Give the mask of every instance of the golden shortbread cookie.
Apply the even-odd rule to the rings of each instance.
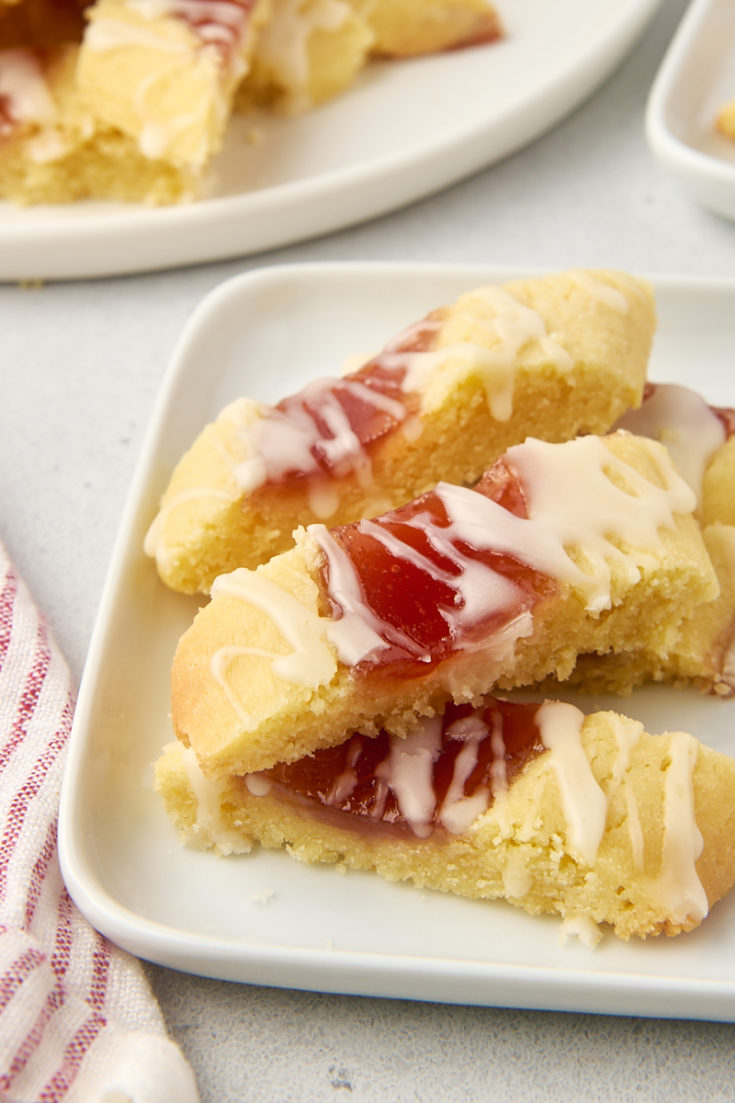
[[[216,580],[212,597],[179,641],[172,669],[172,720],[178,739],[192,747],[205,773],[220,777],[259,770],[341,742],[348,731],[405,733],[420,716],[431,715],[449,700],[466,701],[481,693],[536,683],[546,677],[569,678],[581,654],[628,652],[644,631],[652,656],[667,655],[677,640],[682,618],[718,593],[717,580],[692,511],[696,499],[660,444],[624,432],[603,438],[590,435],[558,445],[531,439],[508,450],[474,489],[443,483],[413,502],[374,519],[330,530],[315,524],[300,533],[295,547],[254,570],[241,568]],[[626,668],[617,671],[621,690],[628,687]]]
[[[735,823],[735,761],[681,732],[650,736],[638,722],[611,711],[585,716],[571,704],[547,701],[537,707],[485,699],[479,707],[422,723],[404,739],[351,737],[342,747],[264,773],[213,781],[201,772],[193,752],[173,742],[156,763],[155,785],[186,844],[227,854],[249,852],[255,845],[282,848],[301,861],[339,863],[348,868],[374,871],[386,878],[476,899],[503,899],[529,913],[560,915],[575,931],[596,941],[595,923],[607,925],[622,939],[691,930],[735,884],[735,854],[731,844]]]
[[[292,530],[319,520],[333,526],[376,514],[413,498],[441,480],[471,483],[508,447],[530,435],[558,442],[583,432],[604,433],[625,410],[641,401],[656,320],[654,298],[649,283],[614,271],[573,270],[506,284],[479,286],[405,330],[363,367],[342,377],[325,377],[273,407],[244,397],[230,404],[198,437],[173,471],[145,544],[166,584],[182,592],[208,591],[215,576],[240,566],[253,567],[293,545]]]

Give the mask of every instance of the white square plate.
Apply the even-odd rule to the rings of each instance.
[[[707,208],[729,219],[735,219],[735,143],[717,132],[714,125],[719,110],[735,97],[735,6],[731,0],[695,0],[688,9],[669,47],[650,93],[646,114],[646,133],[652,152],[678,179],[691,196]]]
[[[322,107],[297,118],[243,116],[233,120],[206,199],[156,210],[141,205],[90,201],[59,206],[17,207],[0,201],[0,279],[56,279],[105,276],[247,255],[325,233],[394,210],[455,182],[531,142],[579,104],[611,73],[645,29],[662,0],[497,0],[508,36],[501,43],[396,63],[373,63],[347,92]],[[255,128],[261,139],[255,146],[249,136]]]
[[[142,550],[143,538],[170,470],[205,422],[240,393],[273,402],[317,375],[334,374],[351,354],[373,352],[404,325],[484,281],[503,281],[525,273],[474,268],[357,264],[275,267],[229,280],[206,298],[190,321],[169,369],[125,514],[79,696],[61,805],[60,852],[65,881],[79,907],[99,930],[138,956],[185,971],[258,984],[449,1002],[735,1020],[735,896],[719,904],[698,931],[675,939],[623,944],[608,935],[593,952],[575,941],[563,945],[558,921],[531,918],[502,903],[476,903],[385,882],[376,876],[301,865],[278,851],[225,859],[181,847],[151,787],[151,765],[170,736],[168,678],[172,649],[200,602],[166,590]],[[732,403],[732,324],[735,284],[656,279],[661,323],[650,378],[693,384],[717,405]],[[621,704],[654,731],[683,726],[720,749],[735,753],[735,704],[659,687],[637,693]]]

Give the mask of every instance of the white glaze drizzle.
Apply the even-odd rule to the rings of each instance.
[[[523,852],[520,849],[516,851],[512,850],[508,851],[507,860],[502,872],[503,891],[507,899],[511,900],[516,899],[521,900],[530,892],[533,884],[533,876],[527,865]]]
[[[350,6],[342,0],[276,0],[269,20],[261,32],[258,44],[258,60],[288,95],[286,106],[293,111],[303,110],[311,104],[309,89],[311,70],[309,55],[309,40],[316,31],[334,32],[343,26],[351,14]]]
[[[531,625],[527,619],[514,617],[519,599],[519,589],[512,581],[459,553],[444,533],[432,534],[433,541],[459,561],[461,571],[457,576],[438,569],[431,561],[381,527],[370,522],[359,522],[357,528],[366,533],[375,535],[397,561],[409,562],[419,566],[435,581],[447,583],[454,592],[454,605],[438,610],[455,636],[473,626],[481,616],[508,611],[507,625],[516,624],[517,632],[511,632],[502,653],[507,653],[515,640],[530,631]],[[354,665],[395,645],[419,660],[429,658],[414,640],[375,614],[367,601],[351,560],[323,525],[311,525],[308,530],[324,553],[328,564],[330,594],[344,613],[328,625],[327,635],[343,665]],[[419,521],[409,527],[424,527]]]
[[[579,586],[586,596],[588,610],[596,613],[610,606],[611,564],[617,564],[634,584],[641,574],[634,554],[619,547],[638,549],[639,561],[647,556],[640,550],[660,547],[660,528],[673,526],[675,514],[689,511],[694,504],[691,490],[670,468],[667,487],[659,488],[611,453],[599,438],[589,436],[556,446],[530,439],[506,453],[511,466],[518,471],[525,490],[529,517],[519,517],[472,489],[441,483],[435,491],[450,521],[446,527],[435,526],[427,512],[417,512],[403,523],[422,532],[437,551],[458,565],[458,573],[451,575],[373,521],[356,522],[355,529],[380,541],[397,561],[420,565],[433,580],[451,587],[454,602],[439,611],[455,639],[462,640],[468,629],[487,616],[507,614],[506,651],[533,627],[526,615],[517,621],[511,619],[520,602],[516,584],[462,552],[462,545],[506,553],[547,577]],[[413,643],[373,613],[353,565],[330,532],[320,524],[307,529],[327,558],[331,597],[344,609],[344,616],[331,622],[327,633],[343,664],[353,665],[398,642],[411,654],[422,657]],[[570,557],[568,548],[581,548],[586,559],[583,568]],[[632,492],[625,491],[609,478],[608,471],[624,477]]]
[[[300,397],[314,408],[327,426],[329,435],[322,434],[313,415],[299,403],[292,404],[287,413],[276,408],[263,408],[261,418],[239,430],[239,442],[244,455],[232,472],[242,493],[251,493],[269,480],[279,481],[288,474],[297,472],[307,477],[307,491],[311,508],[317,517],[325,519],[332,515],[340,500],[336,491],[329,492],[328,479],[356,476],[359,485],[366,487],[372,483],[372,468],[369,455],[350,424],[343,407],[332,390],[336,380],[322,379],[310,384],[300,392]],[[339,389],[376,411],[384,412],[399,424],[407,420],[407,410],[404,404],[367,386],[359,380],[339,380]],[[317,449],[331,467],[325,471],[312,451]]]
[[[661,546],[660,530],[675,528],[675,515],[691,513],[696,503],[692,490],[661,457],[651,453],[664,483],[660,488],[607,448],[600,437],[587,436],[559,446],[532,440],[508,450],[506,456],[512,469],[517,472],[525,490],[529,521],[535,530],[529,539],[541,546],[526,557],[517,546],[513,551],[524,561],[552,576],[581,586],[587,593],[587,609],[596,612],[609,607],[610,565],[614,563],[627,572],[630,581],[635,582],[639,574],[633,555],[616,546],[617,541],[640,551]],[[583,571],[567,557],[565,548],[575,547],[583,551],[586,562]],[[626,491],[613,481],[613,477],[624,481]]]
[[[191,487],[170,497],[155,516],[145,535],[143,545],[145,553],[156,560],[163,570],[168,568],[177,557],[177,546],[168,544],[165,532],[166,524],[171,513],[189,502],[200,500],[218,500],[230,505],[233,497],[226,491],[211,487]]]
[[[450,833],[460,835],[489,807],[491,791],[487,786],[480,786],[469,795],[464,795],[464,785],[478,762],[478,739],[467,739],[455,758],[452,778],[439,812],[439,820]]]
[[[670,384],[657,384],[652,393],[638,409],[628,411],[617,423],[617,427],[660,441],[668,449],[675,467],[695,492],[698,505],[701,501],[703,477],[709,462],[716,451],[726,442],[726,431],[722,422],[701,395],[685,386]]]
[[[604,832],[609,805],[619,784],[629,782],[629,753],[640,733],[638,727],[625,731],[622,724],[617,727],[618,753],[608,791],[603,791],[595,778],[581,740],[583,714],[573,706],[559,702],[544,702],[537,714],[542,741],[550,752],[550,765],[556,774],[567,824],[568,844],[590,867],[594,864]],[[669,735],[669,763],[664,780],[663,811],[663,846],[660,872],[652,887],[656,897],[670,919],[676,922],[699,921],[708,913],[708,902],[696,870],[696,862],[702,851],[703,839],[695,819],[693,787],[693,774],[697,753],[697,742],[691,735],[678,732]],[[630,837],[633,867],[639,872],[643,869],[643,841],[637,805],[633,799],[634,814]]]
[[[270,780],[261,774],[247,774],[244,779],[247,789],[254,797],[263,797],[270,793],[272,786]]]
[[[189,785],[195,797],[196,807],[195,834],[200,845],[216,845],[223,854],[240,853],[248,849],[241,835],[236,829],[229,826],[222,812],[223,785],[205,776],[199,765],[194,752],[191,748],[183,748],[182,759]]]
[[[709,907],[707,897],[696,870],[696,862],[702,852],[703,840],[695,819],[693,785],[693,775],[697,754],[696,739],[682,731],[670,734],[670,761],[665,777],[663,851],[661,869],[656,885],[656,891],[671,918],[679,922],[700,920],[707,915]]]
[[[249,17],[252,4],[238,0],[125,0],[124,7],[141,18],[152,22],[171,17],[181,20],[195,37],[199,38],[203,43],[226,44],[231,48],[235,46]],[[97,27],[107,29],[96,31],[91,41],[85,36],[85,45],[95,50],[107,50],[122,45],[150,44],[157,49],[166,50],[170,44],[162,34],[143,41],[136,37],[136,27],[131,23],[104,18],[96,21]]]
[[[604,305],[621,314],[628,314],[630,307],[629,300],[621,290],[600,278],[599,274],[589,270],[581,269],[573,269],[568,272],[571,279],[589,295],[600,300]],[[633,280],[626,280],[629,290],[640,292]]]
[[[11,132],[16,124],[31,123],[46,126],[53,125],[57,116],[56,106],[50,93],[40,60],[31,50],[19,49],[0,50],[0,97],[5,103],[9,120],[0,115],[0,136]]]
[[[569,371],[574,364],[571,356],[555,336],[548,333],[542,315],[519,300],[504,288],[490,285],[478,289],[456,303],[452,310],[453,322],[467,315],[467,327],[476,335],[473,340],[454,345],[441,345],[435,349],[398,354],[405,359],[406,373],[404,389],[427,395],[434,379],[440,375],[450,360],[467,373],[483,376],[486,397],[491,413],[496,420],[505,421],[512,415],[515,372],[518,359],[524,347],[533,342],[538,343],[546,357],[562,371]],[[487,304],[493,313],[488,318],[478,309],[478,302]]]
[[[436,802],[436,796],[433,784],[433,767],[441,748],[441,717],[424,718],[404,739],[391,737],[389,753],[385,760],[376,767],[375,776],[383,779],[395,795],[401,814],[417,837],[427,837],[431,832],[431,822]]]
[[[607,813],[607,798],[594,776],[581,739],[584,714],[574,706],[563,702],[545,702],[538,710],[536,718],[540,730],[542,743],[550,753],[549,763],[556,775],[567,825],[568,845],[589,867],[594,864],[604,831]]]
[[[310,610],[283,587],[255,572],[239,568],[229,574],[217,576],[212,587],[212,598],[225,595],[255,606],[273,623],[291,650],[275,656],[261,649],[245,647],[237,648],[238,654],[252,654],[268,658],[273,674],[290,683],[315,686],[328,682],[336,670],[335,657],[325,638],[325,620]],[[226,688],[229,681],[225,673],[233,656],[231,647],[216,650],[211,661],[213,676]]]
[[[367,655],[382,650],[388,646],[381,632],[383,625],[366,606],[356,578],[353,564],[340,545],[328,536],[329,558],[329,591],[335,601],[339,604],[342,614],[339,621],[329,620],[324,627],[330,641],[335,648],[340,662],[348,666],[357,665]],[[390,637],[408,650],[412,645],[409,638],[394,630]],[[323,550],[322,538],[327,530],[319,526],[311,526],[309,531]]]
[[[563,944],[573,937],[578,939],[587,949],[595,949],[602,937],[602,932],[599,926],[588,916],[577,914],[564,917],[560,930],[560,936]]]
[[[363,736],[354,736],[349,743],[347,754],[345,768],[336,778],[325,800],[328,805],[338,806],[350,797],[358,781],[356,767],[362,752]]]
[[[85,38],[85,45],[92,52],[101,53],[133,46],[138,48],[154,50],[167,54],[190,56],[190,44],[182,39],[173,39],[158,31],[119,19],[107,17],[103,19],[98,19],[89,25]]]

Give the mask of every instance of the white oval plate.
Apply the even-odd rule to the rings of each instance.
[[[735,4],[730,0],[695,0],[688,9],[668,49],[651,90],[646,110],[646,133],[652,151],[662,164],[674,174],[693,198],[712,211],[729,219],[735,219],[735,142],[720,135],[713,126],[719,109],[735,98]]]
[[[504,904],[464,900],[383,881],[377,876],[302,865],[280,851],[224,859],[182,847],[152,788],[152,763],[172,736],[169,718],[169,673],[173,649],[201,601],[166,590],[142,550],[143,538],[171,468],[199,430],[229,401],[242,393],[273,402],[314,377],[335,373],[351,354],[370,354],[410,321],[485,281],[501,282],[525,273],[475,268],[358,264],[268,267],[228,281],[209,295],[192,317],[168,371],[124,516],[78,698],[60,810],[60,856],[67,887],[83,913],[102,933],[139,956],[180,970],[242,982],[326,991],[464,1003],[735,1021],[735,894],[717,905],[702,927],[684,937],[623,944],[608,935],[594,952],[575,942],[563,945],[558,920],[530,917]],[[731,333],[735,284],[664,279],[656,281],[660,322],[650,378],[691,384],[717,405],[733,404]],[[618,705],[656,731],[684,727],[719,749],[735,754],[735,703],[657,687],[616,702],[586,699],[586,708]]]
[[[262,141],[255,145],[247,139],[255,124],[250,117],[235,120],[217,166],[215,186],[208,199],[164,209],[91,201],[63,206],[20,208],[0,202],[0,279],[55,279],[95,277],[164,268],[250,254],[322,234],[395,209],[447,186],[529,143],[580,103],[610,74],[642,32],[662,0],[498,0],[508,34],[503,43],[404,62],[372,65],[345,95],[298,119],[257,119]]]

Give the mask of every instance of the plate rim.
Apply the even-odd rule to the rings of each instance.
[[[675,134],[666,122],[668,101],[676,88],[681,68],[690,51],[692,42],[720,0],[691,0],[665,54],[650,90],[645,109],[644,126],[649,147],[660,163],[680,179],[698,201],[716,213],[728,218],[735,218],[735,165],[693,146]],[[731,188],[733,199],[723,202],[719,193],[720,187]]]

